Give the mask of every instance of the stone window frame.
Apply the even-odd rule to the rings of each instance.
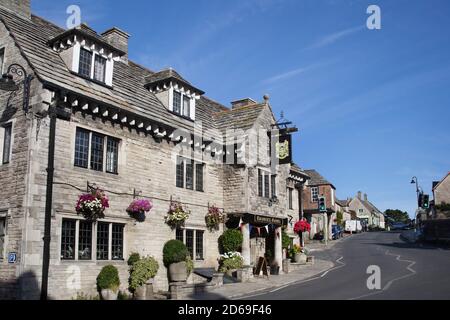
[[[7,121],[0,123],[0,166],[7,166],[11,164],[12,160],[14,142],[15,120],[16,119],[12,119]],[[4,164],[3,158],[4,160],[4,155],[5,133],[5,128],[10,126],[11,130],[11,136],[10,140],[9,153],[8,157],[9,161],[5,163]]]
[[[4,75],[3,74],[5,61],[6,53],[6,47],[0,47],[0,76]]]
[[[82,126],[77,124],[74,129],[74,133],[72,143],[72,159],[71,159],[73,167],[91,171],[94,172],[104,173],[114,175],[119,175],[120,169],[121,156],[120,156],[122,144],[122,139],[100,130],[93,130],[86,126]],[[88,143],[88,154],[87,167],[81,166],[75,164],[76,142],[76,138],[78,130],[87,131],[89,136]],[[91,163],[92,153],[92,138],[93,134],[103,136],[103,147],[102,170],[98,170],[92,169]],[[109,171],[108,160],[108,147],[111,145],[107,142],[112,139],[117,145],[116,156],[115,154],[116,167],[115,165],[116,172]]]
[[[277,196],[276,191],[277,177],[279,177],[275,174],[273,174],[268,170],[262,168],[258,168],[257,170],[258,174],[257,180],[258,196],[259,197],[267,199],[273,198],[273,197]],[[273,177],[275,177],[275,193],[274,195],[272,191],[274,191],[273,186],[272,188]]]
[[[294,210],[293,201],[293,194],[294,188],[288,187],[287,190],[288,205],[288,209],[290,210]]]
[[[100,221],[92,222],[91,249],[91,259],[79,259],[79,234],[80,236],[79,228],[80,222],[87,220],[69,215],[63,215],[60,220],[59,229],[59,240],[58,247],[59,261],[63,262],[71,263],[78,262],[82,263],[103,262],[124,262],[127,255],[127,225],[124,221],[120,221],[112,219],[104,220]],[[62,246],[62,224],[63,220],[71,220],[76,222],[75,236],[74,255],[74,259],[63,259],[61,254]],[[109,225],[108,236],[108,259],[105,260],[97,259],[97,223],[105,223]],[[113,225],[119,225],[123,226],[122,237],[122,259],[113,259],[112,254],[112,237]]]
[[[5,223],[3,243],[3,247],[2,250],[3,254],[1,255],[0,256],[0,262],[4,262],[5,260],[7,263],[8,243],[9,238],[8,233],[8,226],[10,219],[11,221],[10,213],[9,209],[6,209],[0,208],[0,219],[4,219]]]
[[[176,164],[175,177],[175,186],[180,189],[183,189],[196,192],[205,192],[205,164],[204,162],[193,159],[183,156],[177,156]],[[187,168],[189,163],[192,167],[192,183],[188,185],[188,174]],[[201,177],[203,182],[200,185],[197,180],[199,177],[197,171],[200,166],[202,169],[202,173]],[[182,166],[182,175],[179,174],[180,166]],[[182,177],[183,181],[180,184],[179,177]]]
[[[193,244],[192,255],[191,257],[193,261],[205,261],[205,238],[206,230],[200,228],[190,227],[186,227],[184,228],[180,228],[176,229],[175,234],[175,239],[181,241],[187,246],[186,239],[186,231],[192,231],[193,233]],[[197,258],[197,235],[198,231],[202,233],[202,247],[201,258]],[[182,235],[180,238],[180,236],[179,232],[182,231]]]

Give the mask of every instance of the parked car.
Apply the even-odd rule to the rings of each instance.
[[[338,225],[332,225],[332,236],[333,240],[336,240],[342,237],[344,232],[344,231],[342,227]]]
[[[391,225],[391,229],[392,231],[401,230],[406,230],[408,229],[408,225],[402,222],[395,222]]]

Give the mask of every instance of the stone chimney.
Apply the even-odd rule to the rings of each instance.
[[[257,104],[257,102],[250,98],[244,98],[246,99],[242,99],[231,102],[232,108],[232,109],[249,106],[252,105]]]
[[[362,200],[362,192],[360,191],[358,191],[357,196],[359,200]]]
[[[31,6],[30,4],[31,0],[1,0],[0,3],[0,7],[4,8],[22,17],[27,19],[31,19]]]
[[[367,194],[364,194],[364,201],[368,201],[368,197]]]
[[[124,62],[128,62],[128,44],[129,34],[115,27],[112,28],[102,33],[102,38],[111,45],[116,48],[120,50],[125,52],[125,56],[121,57]]]

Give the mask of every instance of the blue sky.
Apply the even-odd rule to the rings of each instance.
[[[316,169],[336,186],[339,198],[353,197],[359,189],[368,194],[371,201],[381,209],[398,208],[413,214],[416,206],[415,187],[410,184],[411,176],[417,176],[424,191],[431,193],[431,181],[441,179],[450,169],[450,2],[446,0],[370,0],[259,0],[137,1],[69,1],[33,0],[33,12],[64,27],[67,16],[66,9],[70,4],[80,5],[83,20],[100,33],[114,25],[131,34],[129,53],[131,59],[155,71],[171,65],[210,97],[226,105],[240,98],[249,97],[261,101],[265,93],[270,94],[272,107],[277,116],[283,111],[288,119],[296,123],[300,131],[295,137],[295,160],[303,167]],[[365,27],[367,18],[366,9],[371,4],[379,5],[382,15],[382,30],[370,30]]]

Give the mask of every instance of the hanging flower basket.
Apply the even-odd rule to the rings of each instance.
[[[167,215],[165,217],[165,222],[173,229],[175,229],[184,226],[186,220],[189,218],[190,212],[185,210],[182,206],[181,203],[175,202],[174,201],[171,205]]]
[[[109,201],[107,197],[103,191],[99,189],[93,189],[90,193],[80,195],[76,206],[76,210],[77,214],[82,215],[86,219],[90,221],[94,221],[104,218],[104,212],[106,208],[109,208]]]
[[[297,222],[294,227],[294,232],[298,234],[305,232],[309,232],[311,230],[311,226],[306,219],[304,219]]]
[[[144,221],[146,217],[146,213],[150,211],[152,209],[153,205],[151,201],[144,199],[134,199],[130,204],[127,209],[128,214],[133,218],[140,222]]]
[[[206,225],[210,231],[219,230],[220,224],[225,222],[224,221],[224,215],[220,210],[220,209],[214,206],[208,208],[208,212],[205,218]]]

